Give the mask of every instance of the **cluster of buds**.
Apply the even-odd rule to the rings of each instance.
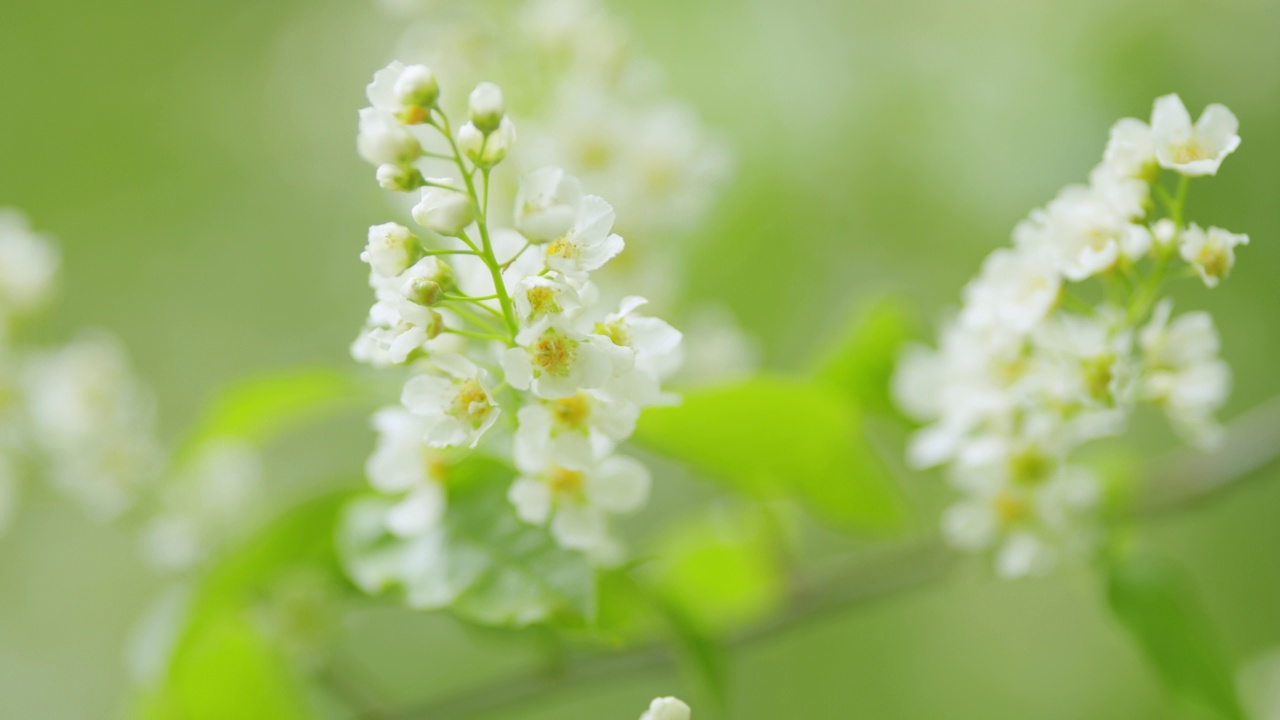
[[[367,91],[373,106],[361,111],[358,148],[375,165],[383,187],[421,194],[411,213],[421,232],[392,222],[371,227],[364,253],[376,301],[352,350],[357,359],[379,367],[404,366],[410,373],[398,405],[378,411],[373,420],[380,438],[366,470],[374,488],[398,499],[385,515],[386,530],[402,538],[420,538],[435,531],[448,508],[447,480],[452,466],[469,453],[480,452],[516,467],[507,496],[524,522],[547,526],[559,545],[604,557],[613,546],[608,530],[608,516],[637,510],[646,503],[651,477],[643,464],[613,451],[631,435],[641,408],[673,400],[659,385],[677,363],[681,334],[662,320],[642,315],[643,298],[627,297],[617,307],[604,307],[590,275],[623,251],[623,239],[613,232],[614,210],[603,198],[585,194],[580,182],[557,166],[529,172],[520,185],[509,229],[490,222],[489,193],[491,174],[510,152],[516,131],[497,86],[483,82],[469,94],[469,121],[455,131],[440,103],[435,75],[425,66],[394,63],[376,74]]]
[[[944,532],[953,545],[975,551],[994,550],[999,574],[1017,576],[1046,570],[1065,552],[1080,552],[1094,545],[1096,508],[1101,492],[1099,476],[1079,462],[1077,448],[1090,441],[1123,433],[1137,404],[1150,402],[1164,410],[1174,428],[1193,445],[1212,445],[1222,432],[1214,417],[1229,392],[1230,372],[1219,356],[1219,338],[1210,315],[1199,311],[1173,316],[1171,300],[1162,297],[1164,285],[1181,259],[1184,274],[1214,288],[1231,271],[1235,250],[1248,237],[1184,221],[1186,193],[1190,178],[1214,174],[1239,143],[1237,119],[1223,105],[1210,105],[1195,124],[1177,95],[1157,99],[1150,123],[1124,118],[1113,127],[1102,163],[1092,171],[1088,185],[1072,185],[1014,229],[1013,246],[993,251],[964,292],[964,308],[942,331],[938,350],[915,346],[905,354],[895,378],[895,392],[903,409],[927,425],[912,438],[908,459],[918,468],[942,465],[964,498],[943,515]],[[1161,171],[1174,180],[1172,190],[1162,183]],[[1102,286],[1090,293],[1086,283]]]

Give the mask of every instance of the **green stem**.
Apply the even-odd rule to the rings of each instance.
[[[482,173],[484,182],[483,197],[477,192],[473,176],[474,167],[470,173],[452,134],[447,116],[441,111],[441,125],[437,126],[449,144],[470,196],[482,211],[477,220],[477,225],[481,238],[481,246],[479,250],[489,270],[510,336],[503,341],[512,344],[518,328],[511,299],[507,294],[500,267],[493,252],[492,244],[487,225],[487,216],[489,173],[487,167]],[[475,245],[467,238],[468,244]]]
[[[446,328],[442,331],[444,332],[474,339],[501,342],[505,344],[509,338],[496,334],[475,332],[471,331],[452,328]]]

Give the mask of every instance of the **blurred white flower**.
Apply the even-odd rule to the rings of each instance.
[[[5,316],[26,314],[38,308],[50,299],[59,266],[59,256],[55,247],[48,239],[33,232],[22,214],[15,210],[0,208],[0,340],[2,340]]]
[[[647,501],[650,483],[649,472],[643,464],[631,458],[615,455],[577,469],[566,468],[553,462],[519,465],[521,474],[510,488],[509,497],[521,519],[532,524],[550,524],[551,534],[565,548],[587,550],[595,548],[606,540],[608,514],[630,513],[640,509]]]
[[[96,334],[77,341],[57,351],[32,359],[24,385],[32,423],[32,439],[47,457],[50,477],[59,488],[78,500],[93,514],[104,519],[116,516],[132,505],[139,492],[156,478],[161,455],[153,435],[153,404],[150,396],[133,375],[120,343],[105,334]]]
[[[1228,275],[1235,262],[1234,248],[1239,245],[1247,245],[1249,240],[1247,235],[1233,233],[1217,227],[1210,227],[1207,231],[1192,223],[1181,232],[1179,252],[1183,259],[1195,269],[1207,287],[1213,288]]]
[[[675,697],[661,697],[653,700],[648,709],[640,718],[640,720],[689,720],[691,716],[691,710],[689,706]]]
[[[1177,171],[1185,176],[1215,175],[1222,161],[1239,146],[1238,122],[1234,114],[1222,104],[1208,105],[1194,125],[1188,111],[1178,95],[1170,94],[1157,99],[1154,106],[1151,124],[1155,145],[1155,153],[1161,167]]]

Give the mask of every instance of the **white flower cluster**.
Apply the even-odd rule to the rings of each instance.
[[[81,502],[90,513],[101,518],[113,518],[132,505],[140,489],[154,478],[160,456],[151,434],[152,402],[130,372],[122,347],[110,337],[99,332],[53,350],[39,351],[19,340],[21,324],[52,301],[59,267],[59,255],[52,241],[32,231],[22,214],[12,210],[0,210],[0,526],[4,525],[16,499],[19,471],[35,470],[46,476],[63,492]]]
[[[1247,242],[1246,236],[1184,222],[1185,194],[1189,178],[1212,174],[1239,143],[1236,118],[1222,105],[1210,105],[1194,124],[1178,96],[1157,99],[1150,124],[1131,118],[1115,124],[1101,164],[1092,171],[1089,184],[1070,186],[1014,229],[1013,246],[993,251],[964,292],[964,308],[942,331],[938,350],[914,346],[903,358],[893,384],[902,409],[927,424],[911,440],[908,459],[918,469],[945,464],[949,478],[965,498],[944,513],[943,532],[955,546],[976,551],[994,549],[998,573],[1013,577],[1046,570],[1062,552],[1087,548],[1092,540],[1090,518],[1101,495],[1100,479],[1071,456],[1084,442],[1123,433],[1137,403],[1157,404],[1188,442],[1211,445],[1221,432],[1213,416],[1225,400],[1230,384],[1229,368],[1219,357],[1219,338],[1210,315],[1199,311],[1172,316],[1172,302],[1160,295],[1171,265],[1180,258],[1209,288],[1218,285],[1234,264],[1234,248]],[[1177,187],[1170,192],[1159,181],[1160,169],[1171,171]],[[1153,197],[1166,211],[1157,218]]]
[[[608,547],[607,516],[635,511],[646,503],[650,481],[648,470],[636,460],[614,454],[615,447],[630,436],[642,407],[671,401],[659,383],[673,369],[682,335],[664,321],[642,315],[643,298],[626,297],[612,313],[589,277],[623,250],[623,239],[613,232],[615,212],[605,199],[584,193],[581,182],[557,166],[529,172],[520,185],[509,229],[492,226],[489,216],[490,173],[510,150],[516,134],[498,86],[482,82],[469,96],[469,121],[455,130],[438,102],[441,93],[433,72],[424,66],[395,63],[378,72],[367,90],[372,107],[361,111],[359,150],[375,165],[383,186],[421,194],[412,214],[423,236],[393,222],[371,227],[362,259],[369,264],[376,301],[352,353],[357,359],[381,367],[403,365],[412,370],[398,405],[382,410],[373,419],[380,438],[366,470],[375,489],[401,499],[384,518],[388,531],[403,538],[420,538],[436,531],[447,509],[449,467],[473,449],[512,463],[519,470],[508,495],[523,521],[548,527],[563,547],[603,553]],[[444,157],[452,164],[451,176],[433,177],[423,170]]]
[[[547,165],[559,165],[613,205],[618,214],[618,232],[630,241],[625,260],[603,268],[600,283],[604,301],[620,301],[627,288],[642,287],[655,308],[664,314],[677,313],[676,301],[684,295],[689,255],[706,234],[698,232],[731,176],[733,155],[727,142],[705,124],[692,105],[668,93],[657,64],[639,52],[624,23],[608,11],[600,0],[520,0],[514,8],[492,0],[475,0],[465,3],[419,2],[415,11],[400,7],[418,20],[405,31],[397,56],[422,63],[455,80],[458,92],[444,91],[446,104],[465,102],[465,90],[482,80],[494,80],[513,91],[521,130],[521,152],[510,160],[518,172],[495,178],[492,192],[499,203],[494,221],[512,224],[503,214],[518,190],[514,180]],[[705,371],[708,365],[748,372],[759,366],[757,343],[725,308],[708,304],[676,319],[708,332],[690,333],[679,378],[685,383],[723,380],[721,374]]]

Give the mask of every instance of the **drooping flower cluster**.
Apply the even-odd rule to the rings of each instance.
[[[644,464],[613,451],[631,435],[642,407],[671,402],[660,382],[673,369],[682,335],[664,321],[643,315],[644,299],[628,296],[616,307],[605,306],[590,276],[623,251],[624,240],[613,232],[615,212],[603,198],[585,193],[581,182],[556,166],[527,173],[515,198],[510,229],[490,222],[491,173],[510,151],[517,133],[498,86],[478,84],[468,98],[469,121],[455,128],[439,101],[441,93],[434,73],[425,66],[394,63],[377,73],[367,91],[372,106],[361,111],[358,146],[384,187],[418,195],[412,214],[417,231],[393,222],[371,227],[363,255],[376,298],[367,323],[351,350],[357,359],[379,367],[403,366],[410,371],[398,404],[373,416],[379,442],[366,467],[373,488],[397,499],[384,516],[385,530],[403,539],[432,537],[449,511],[449,475],[458,462],[474,451],[514,465],[507,496],[523,522],[546,527],[561,546],[598,555],[609,549],[608,517],[641,509],[648,497],[650,478]],[[430,566],[430,556],[415,561]]]
[[[560,166],[609,202],[618,213],[618,231],[633,243],[623,260],[601,269],[603,302],[621,300],[615,288],[644,287],[655,308],[670,314],[683,291],[687,255],[704,234],[698,232],[730,176],[732,155],[726,142],[705,126],[693,106],[667,93],[657,64],[638,52],[625,24],[596,0],[522,0],[514,10],[486,0],[463,3],[418,3],[416,8],[398,8],[419,21],[409,26],[400,43],[398,56],[425,64],[455,80],[456,90],[443,89],[445,105],[465,102],[465,90],[484,80],[494,80],[513,91],[512,104],[520,109],[521,152],[509,160],[518,172],[493,177],[494,222],[513,225],[518,221],[505,215],[519,189],[514,180],[548,165]],[[692,361],[682,366],[681,379],[697,381],[716,377],[706,365],[748,372],[758,364],[758,350],[727,309],[714,305],[695,308],[681,323],[707,326],[708,332],[692,334],[684,351]]]
[[[1219,356],[1219,338],[1210,315],[1200,311],[1174,315],[1171,300],[1160,298],[1164,281],[1179,260],[1210,289],[1230,273],[1236,247],[1249,239],[1216,227],[1205,229],[1184,220],[1186,188],[1191,177],[1212,175],[1239,143],[1237,119],[1223,105],[1210,105],[1195,123],[1176,94],[1157,99],[1150,124],[1136,119],[1122,119],[1112,129],[1102,163],[1091,172],[1088,185],[1071,185],[1014,229],[1012,246],[994,251],[964,291],[964,306],[942,330],[939,349],[913,347],[903,357],[893,384],[902,409],[927,424],[912,438],[907,455],[918,469],[941,465],[964,498],[944,514],[943,531],[953,545],[975,551],[994,550],[997,572],[1009,577],[1044,571],[1061,554],[1087,548],[1093,539],[1090,521],[1101,494],[1100,478],[1078,460],[1077,448],[1093,439],[1123,434],[1136,404],[1147,402],[1161,407],[1175,429],[1190,443],[1210,446],[1221,433],[1214,416],[1228,394],[1231,373]],[[1172,192],[1160,182],[1161,169],[1177,180]]]

